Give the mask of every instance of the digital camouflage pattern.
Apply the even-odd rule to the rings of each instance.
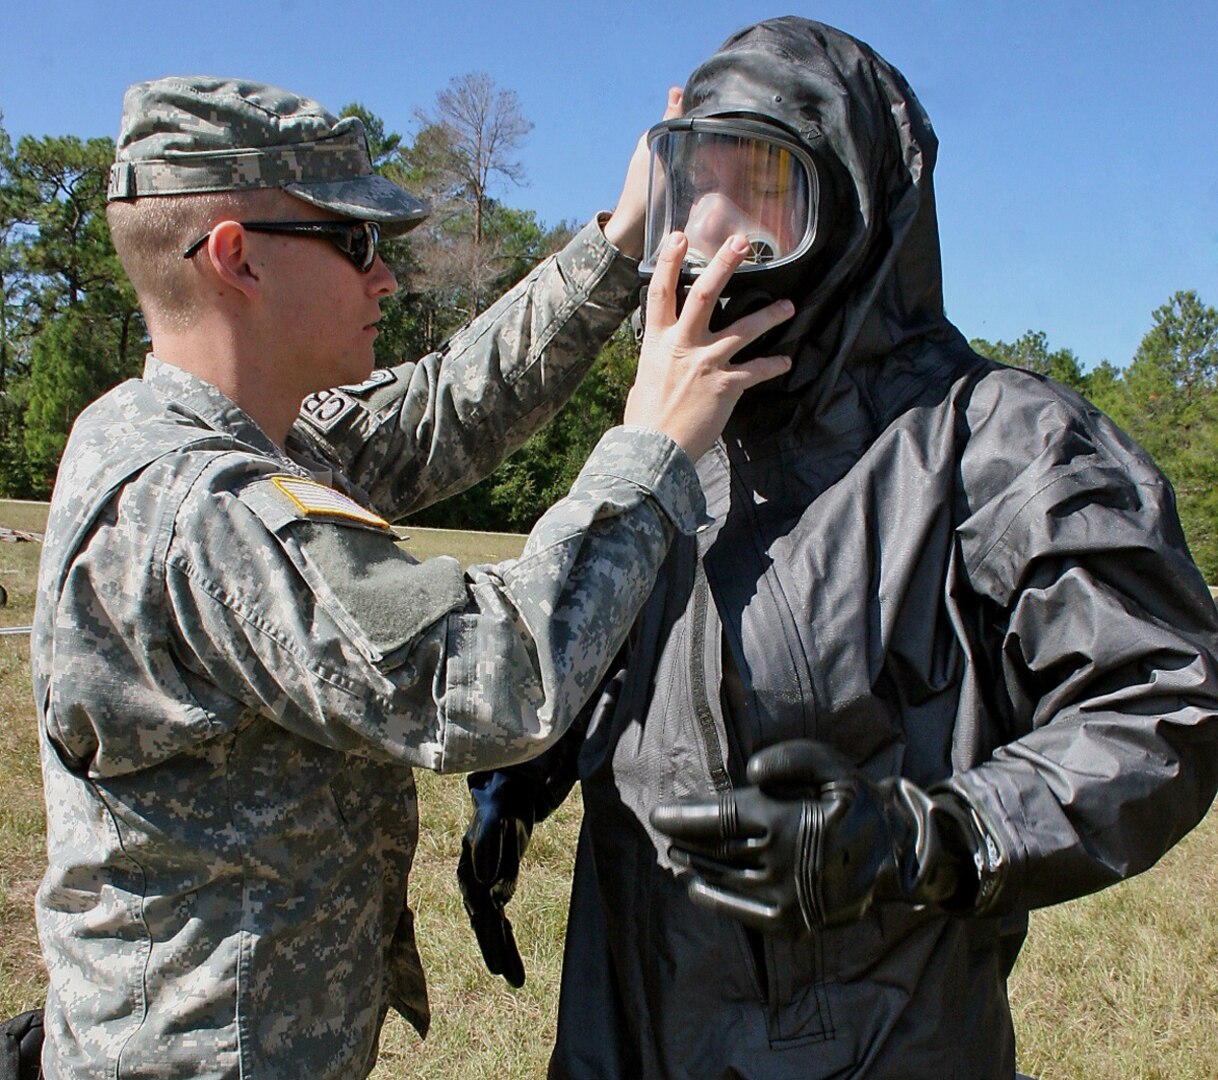
[[[470,324],[455,332],[439,351],[405,370],[418,385],[402,408],[401,370],[376,369],[363,384],[320,392],[304,399],[298,430],[308,439],[290,445],[324,455],[341,475],[362,477],[369,501],[390,520],[461,491],[492,470],[504,453],[516,450],[539,425],[552,417],[575,389],[604,340],[604,326],[616,322],[637,302],[637,263],[615,257],[594,222],[584,229],[585,242],[572,244],[557,255],[550,273],[572,283],[569,295],[558,288],[538,289],[529,275]],[[402,454],[402,444],[443,447],[443,454]],[[591,294],[577,283],[608,274],[611,280]],[[560,347],[566,360],[559,365],[551,354]],[[563,338],[551,341],[560,326]]]
[[[374,172],[362,123],[357,117],[336,118],[315,101],[272,86],[240,80],[195,76],[167,78],[133,84],[125,93],[122,122],[108,188],[108,200],[222,191],[280,188],[305,201],[343,215],[378,222],[387,236],[401,235],[427,217],[428,206]]]
[[[325,396],[342,414],[326,423],[306,408],[286,454],[217,389],[151,357],[142,378],[120,386],[82,413],[65,452],[48,523],[32,649],[48,816],[49,867],[35,904],[51,985],[46,1008],[48,1078],[186,1077],[351,1078],[371,1070],[381,1023],[392,1005],[424,1033],[429,1013],[405,890],[418,830],[411,766],[461,771],[521,760],[555,740],[601,676],[649,589],[674,531],[693,532],[704,501],[687,457],[659,433],[615,428],[604,437],[570,492],[538,524],[519,559],[463,572],[452,558],[416,563],[371,513],[359,521],[344,496],[388,519],[473,481],[556,410],[632,302],[636,274],[592,226],[438,353]],[[341,492],[327,500],[310,482]]]

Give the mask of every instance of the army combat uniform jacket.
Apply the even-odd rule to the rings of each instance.
[[[85,411],[74,428],[55,488],[39,587],[32,657],[48,815],[48,869],[35,904],[51,985],[46,1012],[48,1078],[224,1077],[347,1080],[372,1069],[380,1026],[391,1004],[425,1033],[429,1013],[405,890],[418,829],[411,765],[452,772],[524,758],[561,733],[620,644],[675,531],[691,531],[703,499],[689,459],[662,434],[614,428],[603,438],[566,499],[542,519],[519,559],[465,573],[452,558],[417,562],[397,545],[385,521],[475,481],[558,409],[624,313],[637,287],[636,273],[592,225],[436,354],[307,400],[284,453],[216,388],[151,357],[143,377],[116,388]]]

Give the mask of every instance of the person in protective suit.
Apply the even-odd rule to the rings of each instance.
[[[1016,1053],[1006,985],[1032,909],[1082,896],[1148,868],[1203,817],[1218,787],[1218,615],[1184,542],[1169,484],[1139,447],[1081,397],[1044,378],[978,357],[944,314],[932,177],[937,139],[905,79],[863,43],[822,24],[787,16],[737,32],[687,82],[684,115],[653,128],[650,249],[669,228],[685,229],[690,287],[723,228],[746,232],[756,254],[729,282],[724,318],[787,294],[798,312],[759,347],[795,357],[790,374],[742,397],[719,444],[698,465],[712,523],[674,545],[615,670],[585,711],[581,733],[526,767],[470,777],[475,808],[458,875],[488,965],[516,985],[524,976],[504,911],[530,829],[579,778],[584,801],[551,1077],[1012,1078]]]

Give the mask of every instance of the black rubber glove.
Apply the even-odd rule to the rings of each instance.
[[[534,825],[544,820],[566,799],[578,777],[578,758],[588,726],[604,722],[616,706],[625,677],[624,660],[620,655],[613,671],[605,679],[567,732],[554,746],[532,760],[500,770],[469,774],[468,784],[474,804],[474,813],[463,840],[457,875],[465,907],[489,972],[500,975],[512,986],[518,988],[525,982],[525,972],[505,908],[515,892],[520,862],[526,851]]]
[[[688,893],[696,903],[734,917],[761,931],[792,935],[858,920],[876,900],[895,900],[962,910],[970,907],[979,882],[975,854],[984,843],[962,798],[949,790],[932,795],[901,777],[873,782],[827,744],[798,739],[765,748],[750,758],[746,775],[753,786],[721,793],[717,800],[659,805],[650,815],[653,826],[673,841],[669,851],[673,862],[694,872]]]
[[[475,810],[463,839],[457,875],[464,904],[488,970],[503,977],[512,987],[520,988],[525,982],[524,968],[505,909],[514,894],[521,859],[527,848],[534,823],[534,793],[532,784],[514,778],[507,771],[472,773],[468,779]]]
[[[43,1039],[43,1010],[39,1008],[22,1013],[0,1024],[0,1080],[38,1080],[41,1076],[40,1062]]]

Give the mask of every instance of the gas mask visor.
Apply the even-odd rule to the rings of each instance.
[[[816,236],[819,187],[815,160],[794,137],[775,125],[740,117],[675,119],[663,122],[649,130],[650,174],[644,251],[640,268],[643,278],[651,278],[664,237],[678,229],[687,236],[688,248],[681,276],[686,285],[699,274],[730,235],[743,234],[752,249],[734,276],[760,284],[781,275],[810,251]]]

